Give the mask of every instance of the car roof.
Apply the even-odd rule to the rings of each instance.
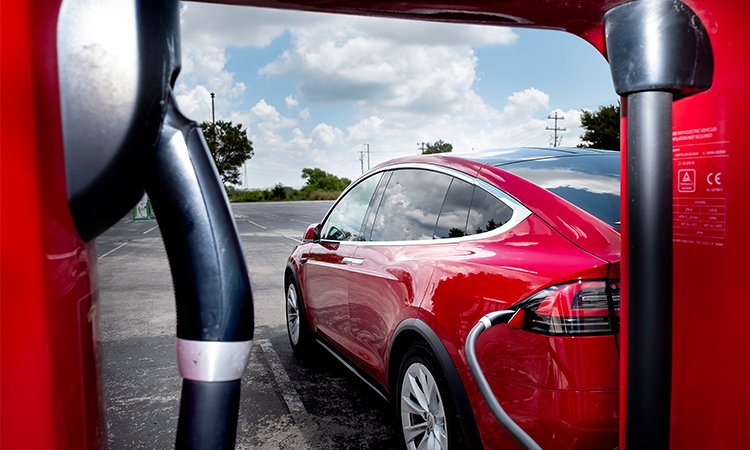
[[[397,158],[378,165],[369,173],[394,167],[424,164],[441,166],[451,168],[481,179],[496,186],[516,199],[575,244],[608,261],[618,261],[620,252],[620,234],[611,226],[536,184],[514,173],[511,168],[514,163],[534,164],[535,160],[541,163],[558,159],[567,159],[569,163],[581,158],[620,158],[620,152],[614,151],[580,148],[512,148],[479,151],[464,153],[444,153],[429,155],[419,155]]]
[[[491,149],[475,152],[450,155],[497,167],[514,163],[555,158],[583,156],[611,155],[620,153],[615,151],[585,148],[549,148],[526,147],[520,148]]]
[[[519,147],[515,148],[503,148],[457,153],[450,152],[426,155],[420,155],[400,157],[379,164],[376,168],[405,163],[432,163],[442,165],[457,166],[471,172],[480,170],[481,165],[487,165],[495,167],[500,167],[511,164],[530,161],[577,157],[619,157],[619,151],[584,148],[568,148]]]

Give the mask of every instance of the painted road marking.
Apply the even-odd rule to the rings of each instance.
[[[296,238],[276,232],[271,230],[272,233],[277,235],[291,240],[297,243],[301,243],[302,241],[297,238]],[[259,224],[251,220],[247,220],[249,223],[264,230],[268,229],[267,227]]]
[[[124,242],[112,250],[111,250],[103,255],[100,256],[96,259],[101,259],[107,256],[112,253],[121,248],[127,244],[127,242]]]
[[[261,348],[271,368],[272,373],[281,391],[281,394],[288,409],[293,414],[308,414],[297,391],[294,387],[278,355],[275,351],[270,341],[264,339],[257,341]]]
[[[157,225],[147,230],[142,233],[144,235],[157,228],[158,228],[158,225]]]

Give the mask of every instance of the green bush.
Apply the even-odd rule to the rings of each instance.
[[[292,200],[336,200],[341,194],[341,190],[313,189],[308,185],[301,189],[297,189],[278,183],[274,187],[267,189],[239,189],[234,186],[226,186],[227,196],[232,203],[255,202],[274,202]],[[345,179],[347,184],[350,181]]]
[[[230,194],[228,191],[228,195],[230,202],[259,202],[265,200],[265,191],[261,190],[240,190],[236,189]]]
[[[307,200],[336,200],[342,192],[340,191],[324,191],[316,190],[309,193]]]

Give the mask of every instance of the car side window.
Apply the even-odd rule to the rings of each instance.
[[[376,215],[370,240],[375,241],[396,241],[432,239],[440,210],[452,178],[445,174],[426,170],[414,169],[401,169],[394,171],[384,192],[382,201]]]
[[[509,206],[481,188],[475,188],[468,219],[466,230],[466,235],[476,234],[491,231],[507,223],[512,217],[513,211]]]
[[[442,206],[434,235],[435,239],[462,237],[465,233],[472,197],[475,187],[471,184],[459,179],[453,178]]]
[[[381,204],[384,191],[392,175],[392,170],[384,173],[376,189],[365,217],[365,221],[363,227],[363,236],[364,240],[370,240],[373,226],[379,208]]]
[[[338,202],[325,222],[321,235],[323,240],[342,241],[358,241],[364,239],[361,233],[364,217],[373,195],[374,191],[382,177],[382,173],[378,173],[364,180],[356,185],[342,198]]]

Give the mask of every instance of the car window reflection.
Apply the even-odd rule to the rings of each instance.
[[[513,212],[511,208],[501,201],[487,192],[480,188],[475,188],[466,229],[466,235],[477,234],[494,230],[506,223],[511,219]]]
[[[402,169],[394,171],[384,193],[382,201],[374,222],[371,238],[372,241],[395,241],[432,239],[441,207],[452,178],[447,175],[426,170],[408,169]]]
[[[347,193],[339,202],[331,213],[323,228],[322,238],[326,240],[341,241],[355,241],[364,240],[361,231],[365,214],[369,205],[375,189],[382,176],[382,173],[370,177],[361,182]]]
[[[550,191],[614,227],[619,229],[620,213],[620,170],[619,151],[611,154],[604,154],[592,156],[563,157],[514,163],[499,166],[504,170],[514,173]]]
[[[474,186],[461,180],[454,178],[452,182],[445,198],[434,235],[435,238],[446,238],[463,237],[465,233]]]

